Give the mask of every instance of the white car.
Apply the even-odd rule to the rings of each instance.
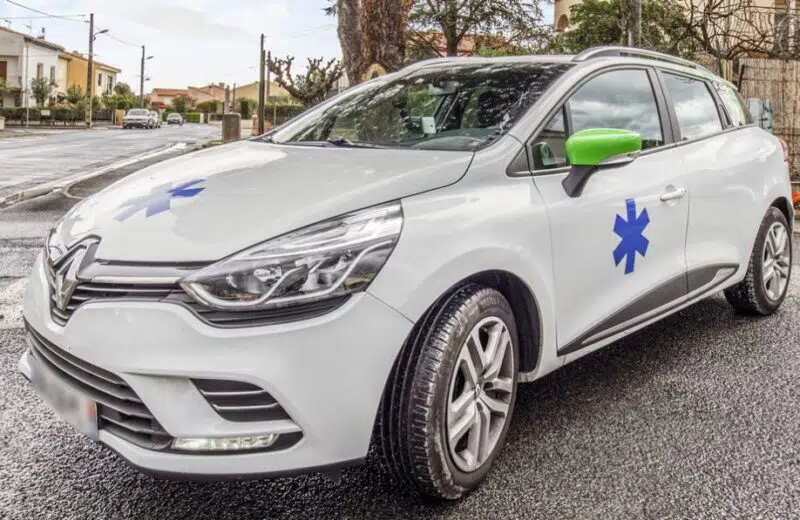
[[[178,113],[170,113],[167,117],[167,121],[168,125],[170,125],[177,124],[182,126],[184,121],[183,122],[183,117]]]
[[[462,497],[485,479],[505,440],[520,383],[529,382],[722,290],[737,311],[768,316],[782,305],[790,275],[793,212],[786,152],[782,141],[754,125],[734,86],[694,64],[664,55],[626,48],[597,48],[575,56],[439,59],[418,63],[347,90],[262,137],[200,151],[144,169],[73,208],[54,228],[30,278],[23,309],[30,346],[18,366],[59,415],[145,472],[181,478],[269,477],[308,472],[334,473],[364,459],[373,442],[386,466],[399,480],[426,495],[448,499]]]
[[[161,116],[159,112],[155,111],[150,111],[151,124],[151,128],[161,128]]]
[[[150,113],[147,109],[135,109],[129,109],[126,113],[123,120],[123,129],[134,128],[151,128],[152,117]]]

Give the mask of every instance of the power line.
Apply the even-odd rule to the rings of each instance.
[[[82,21],[67,17],[59,15],[55,15],[36,9],[26,6],[17,2],[13,0],[6,0],[6,2],[16,6],[39,14],[49,18],[56,18],[74,22],[85,23],[85,20]]]
[[[125,45],[127,45],[133,47],[140,47],[140,45],[131,43],[122,39],[119,38],[109,33],[103,33],[102,35],[113,40]],[[103,29],[97,28],[101,31]]]
[[[52,17],[63,18],[85,18],[85,15],[81,14],[77,14],[71,15],[66,14],[62,15],[51,15],[29,16],[19,16],[13,17],[3,16],[3,19],[8,20],[22,20],[41,19],[54,18]],[[78,19],[73,21],[79,21]]]

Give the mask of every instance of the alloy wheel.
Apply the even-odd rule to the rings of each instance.
[[[787,287],[789,279],[791,258],[790,250],[791,246],[787,229],[781,222],[775,222],[769,228],[764,246],[762,269],[762,281],[767,297],[773,301],[779,300],[783,295]]]
[[[509,415],[514,390],[513,357],[513,344],[506,324],[500,318],[488,317],[476,324],[461,348],[448,392],[448,407],[446,417],[446,430],[450,454],[455,465],[462,471],[467,473],[478,470],[494,451]]]

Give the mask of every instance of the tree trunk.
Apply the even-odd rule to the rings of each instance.
[[[370,64],[365,63],[362,36],[361,13],[361,0],[338,0],[337,5],[338,26],[337,30],[343,57],[342,63],[351,84],[358,84]]]
[[[406,54],[406,29],[408,21],[408,14],[411,4],[411,0],[363,0],[362,11],[363,15],[361,21],[364,37],[363,41],[365,62],[369,65],[378,64],[388,72],[399,70],[404,66]]]
[[[371,66],[377,64],[389,73],[404,67],[406,54],[406,29],[408,22],[408,13],[413,0],[337,0],[338,34],[343,56],[342,62],[351,84],[356,84],[362,82],[366,73]]]

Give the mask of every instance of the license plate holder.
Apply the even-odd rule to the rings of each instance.
[[[60,417],[79,431],[93,440],[98,440],[99,436],[97,406],[95,402],[64,381],[49,368],[33,356],[30,356],[31,378],[31,384],[40,396]]]

